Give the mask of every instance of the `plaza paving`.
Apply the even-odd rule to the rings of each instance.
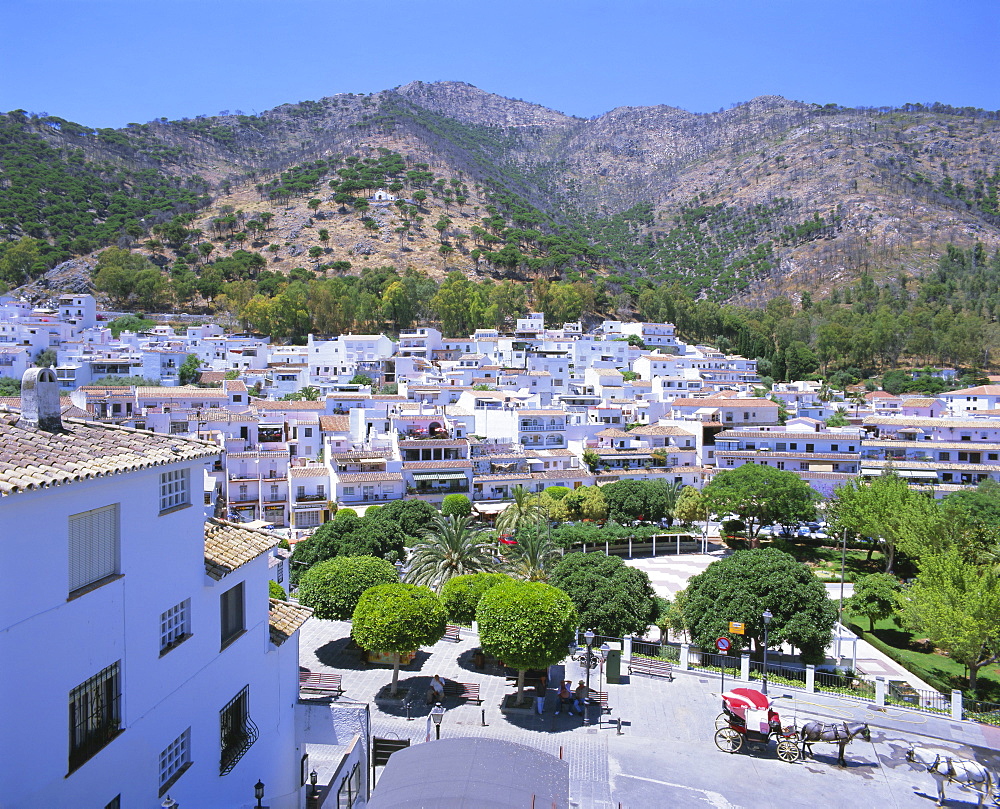
[[[578,716],[554,715],[556,694],[550,689],[544,716],[503,717],[497,706],[508,691],[502,671],[476,671],[471,660],[476,638],[464,630],[460,643],[443,641],[421,652],[412,665],[400,671],[400,685],[409,689],[410,722],[405,701],[375,701],[375,695],[391,680],[391,668],[361,664],[359,652],[349,647],[349,624],[312,619],[302,628],[300,663],[307,669],[342,673],[345,702],[371,703],[372,734],[424,741],[427,731],[425,689],[434,673],[453,681],[480,683],[483,707],[447,698],[441,737],[486,736],[523,743],[564,757],[570,764],[571,806],[595,809],[665,807],[822,807],[835,805],[921,807],[933,806],[934,780],[905,762],[904,754],[909,742],[938,747],[960,757],[974,757],[997,771],[1000,767],[1000,729],[895,709],[875,712],[862,703],[771,689],[784,720],[800,724],[811,718],[867,721],[872,729],[872,744],[857,740],[847,748],[848,768],[835,767],[835,747],[816,745],[816,760],[789,764],[776,759],[773,744],[757,753],[723,754],[714,746],[714,720],[720,709],[719,677],[679,671],[674,682],[640,676],[624,677],[621,685],[604,685],[613,713],[597,726],[585,727]],[[550,681],[584,679],[575,662],[552,668]],[[975,806],[974,795],[949,788],[949,806]],[[599,673],[594,673],[590,684],[597,690]],[[726,689],[737,684],[727,679]]]

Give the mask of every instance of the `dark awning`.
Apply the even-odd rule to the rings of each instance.
[[[456,809],[475,806],[479,809],[507,809],[530,806],[565,809],[569,806],[569,763],[537,749],[512,742],[486,738],[457,738],[421,743],[394,753],[383,771],[367,806],[371,809],[414,809],[432,807],[436,809]]]

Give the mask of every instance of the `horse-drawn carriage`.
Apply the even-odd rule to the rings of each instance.
[[[767,696],[761,692],[751,688],[736,688],[723,694],[722,712],[716,719],[715,745],[722,751],[732,753],[739,751],[745,743],[757,745],[767,745],[772,738],[776,740],[778,758],[789,763],[799,759],[800,751],[797,733],[794,726],[783,726],[778,713],[773,709]]]

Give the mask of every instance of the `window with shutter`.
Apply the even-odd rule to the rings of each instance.
[[[71,595],[76,592],[107,577],[118,574],[120,569],[119,503],[69,516],[69,591]]]
[[[244,584],[241,582],[234,587],[222,594],[220,599],[221,619],[221,643],[224,648],[242,635],[245,629],[244,614]]]

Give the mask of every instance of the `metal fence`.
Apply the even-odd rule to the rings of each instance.
[[[814,687],[817,692],[833,693],[850,698],[866,701],[873,701],[876,696],[875,686],[874,682],[849,671],[842,673],[815,671]]]
[[[940,714],[950,714],[951,706],[950,697],[933,690],[916,689],[903,681],[889,681],[886,693],[886,705],[905,707],[926,712]]]
[[[632,655],[634,656],[665,660],[679,663],[680,659],[680,650],[678,646],[662,644],[632,639]]]
[[[965,718],[982,723],[996,726],[1000,726],[1000,704],[982,701],[966,700],[963,703]]]
[[[793,687],[804,688],[806,683],[806,673],[804,669],[768,664],[767,669],[767,678],[770,683],[788,685]],[[750,661],[750,680],[762,680],[764,676],[764,666],[762,662]]]
[[[720,672],[724,670],[739,672],[741,667],[741,657],[690,650],[688,657],[688,668]]]

